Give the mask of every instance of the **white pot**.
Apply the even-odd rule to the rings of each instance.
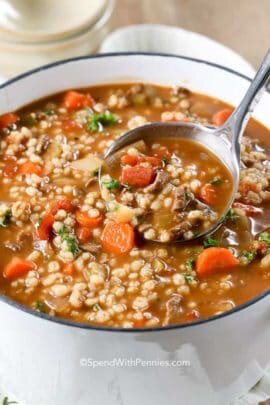
[[[270,301],[268,292],[225,314],[191,324],[145,331],[117,330],[80,325],[35,313],[3,297],[0,303],[0,389],[13,393],[28,405],[136,405],[140,403],[149,405],[180,404],[227,404],[235,397],[252,387],[263,374],[263,370],[269,360],[270,322]],[[18,77],[0,87],[0,99],[1,113],[16,109],[34,100],[69,88],[84,87],[102,83],[140,81],[168,85],[176,84],[186,86],[198,92],[217,97],[234,104],[239,102],[249,83],[249,79],[225,68],[197,60],[166,55],[134,54],[113,54],[89,57],[57,63]],[[111,364],[106,367],[91,367],[93,360],[111,360],[115,358],[124,361],[131,359],[139,364],[132,367]],[[182,367],[172,366],[142,367],[140,360],[162,360],[183,362]],[[258,108],[258,118],[268,125],[270,121],[268,110],[270,96],[266,95]]]

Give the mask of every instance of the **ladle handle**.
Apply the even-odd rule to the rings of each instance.
[[[232,135],[231,140],[233,151],[239,163],[240,160],[240,144],[243,132],[252,113],[259,102],[262,96],[265,91],[270,91],[270,49],[265,56],[259,69],[256,74],[247,91],[242,101],[230,117],[225,123],[221,129],[220,127],[220,132],[224,132]]]

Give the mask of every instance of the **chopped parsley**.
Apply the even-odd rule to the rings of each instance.
[[[267,232],[262,232],[259,236],[259,240],[264,242],[268,244],[270,244],[270,234]]]
[[[206,238],[203,242],[203,244],[205,248],[210,247],[215,247],[219,246],[219,241],[217,239],[213,238],[210,236]]]
[[[193,258],[189,258],[186,262],[186,264],[185,264],[188,271],[192,271],[195,263],[195,259]]]
[[[210,182],[210,184],[215,185],[220,185],[223,181],[219,176],[215,176]]]
[[[129,185],[129,183],[122,183],[122,186],[126,189],[130,191],[134,190],[133,189],[132,186]]]
[[[104,181],[102,182],[102,186],[108,189],[109,190],[113,190],[118,189],[120,185],[119,181],[115,179],[111,179],[110,181]]]
[[[164,157],[161,158],[161,159],[164,165],[167,165],[168,163],[168,159]]]
[[[35,306],[35,310],[42,313],[46,313],[47,312],[46,310],[46,306],[44,302],[40,300],[38,300],[37,302],[36,300]]]
[[[224,220],[227,221],[227,220],[230,221],[235,222],[238,218],[239,217],[233,208],[231,208],[224,217]]]
[[[98,312],[100,309],[101,311],[101,309],[100,305],[96,303],[97,304],[94,304],[92,308],[94,312]]]
[[[108,111],[104,111],[106,112],[99,114],[95,113],[91,115],[88,119],[87,125],[88,129],[92,132],[102,131],[103,127],[114,124],[118,123],[118,118],[113,114]]]
[[[243,251],[242,254],[242,256],[246,259],[248,263],[250,263],[254,260],[256,256],[256,252],[252,251]]]
[[[2,400],[2,405],[6,405],[17,404],[17,402],[15,401],[10,401],[8,397],[4,397],[3,402]]]
[[[195,262],[195,259],[194,258],[190,258],[186,261],[185,266],[187,270],[187,271],[181,274],[184,276],[185,280],[188,284],[192,283],[195,279],[195,277],[193,273],[194,266]]]
[[[12,209],[7,208],[7,209],[0,217],[0,228],[3,227],[1,228],[6,228],[8,225],[10,221],[12,215],[11,210]]]
[[[49,116],[53,116],[55,113],[56,112],[52,109],[47,109],[45,112],[46,115]]]
[[[74,257],[78,255],[80,251],[77,239],[74,235],[69,232],[69,231],[65,224],[60,230],[59,232],[58,232],[62,239],[62,241],[64,241],[66,242],[68,251],[72,253]]]
[[[195,279],[195,278],[192,274],[188,273],[183,273],[183,275],[185,279],[188,284],[192,283]]]

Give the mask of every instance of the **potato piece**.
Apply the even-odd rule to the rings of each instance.
[[[134,209],[119,203],[114,203],[116,204],[112,204],[112,209],[110,206],[110,210],[107,214],[107,217],[119,223],[124,223],[131,222],[135,215],[135,211]]]
[[[92,174],[98,170],[103,166],[104,162],[102,159],[94,155],[90,154],[85,157],[81,159],[71,162],[70,166],[74,169],[83,171],[88,172]]]

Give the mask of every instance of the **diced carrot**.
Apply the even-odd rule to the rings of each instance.
[[[151,156],[137,156],[126,154],[121,157],[121,163],[124,165],[134,166],[138,164],[139,163],[147,162],[148,163],[153,167],[157,167],[161,166],[161,159],[157,157]]]
[[[4,159],[5,163],[3,170],[3,174],[5,178],[6,177],[11,178],[15,176],[18,170],[18,168],[17,161],[15,157],[10,155],[5,155],[3,161]]]
[[[121,156],[121,162],[123,165],[127,165],[134,166],[138,163],[138,156],[127,154]]]
[[[155,156],[161,159],[170,159],[171,155],[171,154],[168,149],[167,147],[163,146],[159,147],[161,148],[155,150],[154,152],[154,156]]]
[[[13,257],[10,262],[6,265],[3,271],[3,277],[7,279],[12,279],[22,277],[26,275],[28,271],[29,271],[35,268],[35,264],[32,262],[28,260],[22,259],[18,257]]]
[[[233,204],[233,208],[238,208],[244,211],[247,216],[252,216],[260,214],[264,211],[260,208],[255,207],[251,205],[239,203],[240,202],[236,202],[234,203]]]
[[[76,220],[79,225],[83,227],[92,228],[90,229],[95,228],[99,226],[103,223],[103,215],[101,214],[97,217],[90,217],[87,213],[80,210],[77,210],[75,214]]]
[[[121,254],[127,253],[134,247],[135,241],[135,233],[133,227],[127,223],[122,223],[110,222],[106,224],[106,225],[102,233],[101,238],[102,245],[105,251],[110,253]]]
[[[52,229],[54,221],[54,215],[50,212],[46,212],[43,216],[40,223],[38,228],[37,229],[37,234],[40,240],[48,240],[50,236]]]
[[[210,204],[210,205],[215,203],[217,198],[217,196],[216,189],[209,183],[207,183],[200,189],[199,196],[205,203]]]
[[[149,163],[152,167],[160,167],[162,164],[161,159],[157,157],[151,156],[147,156],[143,157],[139,157],[139,163],[141,162],[145,162]]]
[[[65,264],[62,270],[62,271],[65,275],[70,276],[74,275],[74,274],[76,271],[76,267],[74,263],[72,262],[70,263]]]
[[[71,200],[67,197],[62,197],[62,198],[52,203],[50,211],[54,216],[56,214],[58,210],[62,209],[68,212],[70,212],[72,209],[73,208]]]
[[[220,126],[224,124],[232,113],[232,110],[228,108],[224,108],[226,109],[223,109],[214,114],[212,119],[214,124],[218,126]]]
[[[90,238],[92,233],[91,228],[87,227],[79,226],[76,231],[76,234],[80,242],[87,242]]]
[[[206,249],[197,257],[196,264],[196,270],[199,277],[206,277],[218,273],[227,271],[233,268],[239,264],[238,260],[234,256],[231,251],[225,248],[211,247]]]
[[[19,166],[18,173],[18,174],[25,175],[35,174],[39,176],[42,176],[43,171],[42,167],[38,164],[30,161],[28,161]]]
[[[19,118],[16,114],[12,113],[6,113],[8,114],[1,115],[0,118],[0,130],[4,128],[9,127],[11,125],[16,123],[19,119]]]
[[[67,110],[77,110],[84,107],[89,107],[93,106],[94,102],[94,100],[91,96],[90,94],[86,94],[80,93],[76,91],[71,90],[71,91],[66,92],[64,96],[64,105]]]
[[[132,167],[123,167],[120,180],[122,184],[127,184],[134,187],[144,187],[150,184],[151,184],[154,179],[154,171],[152,167],[145,167],[140,165],[136,165]]]

